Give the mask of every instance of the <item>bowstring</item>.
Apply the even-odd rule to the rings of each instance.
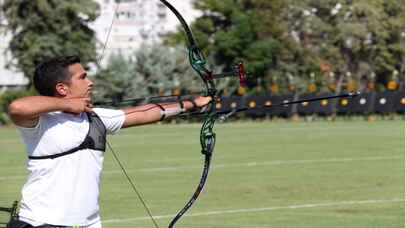
[[[106,140],[106,142],[107,146],[113,155],[115,161],[116,161],[133,190],[142,204],[146,211],[148,215],[151,219],[153,223],[156,228],[160,228],[151,211],[150,207],[148,206],[141,193],[136,186],[134,182],[130,176],[129,175],[119,157],[108,140]],[[103,58],[111,35],[112,29],[117,17],[118,17],[117,13],[118,11],[120,2],[117,2],[114,10],[113,17],[111,24],[110,24],[106,39],[103,46],[101,54],[97,60],[97,64],[99,67]]]

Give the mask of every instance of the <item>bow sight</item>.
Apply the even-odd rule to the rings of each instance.
[[[240,62],[233,67],[232,71],[228,72],[225,72],[217,74],[212,74],[211,77],[207,78],[207,80],[211,80],[224,78],[231,77],[237,77],[239,78],[239,82],[241,87],[247,87],[248,74],[247,73],[245,70],[245,67],[243,62]]]

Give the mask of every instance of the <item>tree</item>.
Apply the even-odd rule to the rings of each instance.
[[[301,62],[309,62],[318,69],[318,73],[327,75],[328,71],[334,72],[342,76],[351,75],[362,90],[366,85],[367,78],[377,74],[378,81],[385,83],[395,70],[403,72],[405,51],[404,45],[405,17],[405,5],[403,0],[388,1],[380,0],[359,0],[355,1],[327,0],[322,1],[310,0],[296,1],[290,0],[284,15],[290,38],[294,40],[297,48],[305,50],[308,54],[301,56]],[[322,73],[322,68],[327,69]]]
[[[194,73],[190,67],[185,50],[180,47],[170,48],[157,44],[152,45],[144,45],[128,57],[119,54],[111,56],[106,67],[99,71],[95,78],[96,88],[94,95],[96,101],[103,101],[112,99],[117,102],[127,99],[163,95],[172,95],[179,92],[185,94],[196,91],[202,88],[201,79],[195,77]]]
[[[87,0],[74,0],[70,1],[60,0],[38,0],[34,1],[26,0],[19,1],[9,0],[5,0],[1,8],[5,18],[7,31],[13,36],[8,48],[12,55],[12,58],[7,66],[14,66],[31,79],[32,77],[35,65],[44,60],[51,57],[63,55],[77,55],[81,57],[84,66],[96,61],[96,43],[93,31],[87,25],[98,17],[98,5],[96,2]]]
[[[210,0],[195,1],[195,8],[202,11],[203,15],[196,20],[192,25],[193,30],[200,47],[214,60],[214,64],[221,66],[226,70],[241,60],[247,62],[248,71],[255,77],[260,77],[265,78],[271,68],[275,66],[277,61],[277,57],[281,43],[276,37],[282,30],[278,27],[277,18],[284,1],[278,0],[224,0],[222,1]],[[169,38],[167,43],[172,44],[176,44],[183,41],[183,32],[179,32]],[[229,80],[233,85],[237,84],[235,80]]]
[[[120,54],[112,54],[108,59],[106,67],[100,69],[94,77],[95,86],[94,87],[93,98],[95,102],[102,102],[106,100],[111,100],[119,102],[121,100],[125,98],[128,93],[128,91],[131,86],[131,81],[133,78],[133,60],[126,58]]]

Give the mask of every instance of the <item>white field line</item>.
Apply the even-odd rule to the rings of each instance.
[[[290,165],[311,164],[336,163],[358,162],[365,161],[371,161],[394,160],[403,159],[403,156],[379,156],[375,157],[368,157],[346,158],[317,159],[313,160],[281,160],[277,161],[257,162],[238,163],[220,164],[213,164],[211,169],[237,168],[249,167],[268,166]],[[201,165],[197,165],[193,166],[172,166],[152,168],[134,169],[127,169],[127,172],[132,172],[136,173],[141,172],[167,172],[171,171],[173,172],[180,171],[197,169],[201,169]],[[0,176],[0,181],[9,180],[25,179],[27,177],[24,175],[17,175],[15,176]],[[121,170],[106,170],[102,173],[107,174],[114,174],[121,173]]]
[[[205,212],[197,213],[193,213],[184,215],[184,217],[193,217],[208,216],[230,214],[241,214],[252,213],[273,211],[282,210],[290,210],[312,208],[328,207],[347,206],[354,205],[377,204],[403,203],[404,203],[405,199],[397,198],[396,199],[378,200],[351,201],[330,202],[326,203],[303,204],[299,204],[286,206],[273,207],[257,208],[246,208],[230,210],[222,210]],[[112,223],[126,223],[139,221],[146,220],[150,220],[150,217],[133,217],[135,218],[113,219],[108,219],[101,222],[105,224]],[[153,217],[156,219],[169,219],[174,217],[176,215],[159,215]]]
[[[402,159],[402,156],[382,156],[380,157],[346,158],[319,159],[313,160],[281,160],[277,161],[257,162],[238,163],[220,164],[213,164],[211,169],[232,168],[252,167],[263,166],[267,166],[290,165],[308,164],[337,163],[341,163],[361,161],[374,161],[389,160],[393,160]],[[172,166],[164,167],[150,168],[131,170],[126,170],[129,172],[154,172],[181,171],[193,169],[201,169],[201,165],[194,166]],[[123,171],[117,170],[113,171],[106,171],[105,174],[121,173]]]

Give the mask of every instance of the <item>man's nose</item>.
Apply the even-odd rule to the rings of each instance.
[[[93,84],[93,80],[92,82],[89,78],[88,80],[88,84],[89,86],[93,86],[94,82]]]

